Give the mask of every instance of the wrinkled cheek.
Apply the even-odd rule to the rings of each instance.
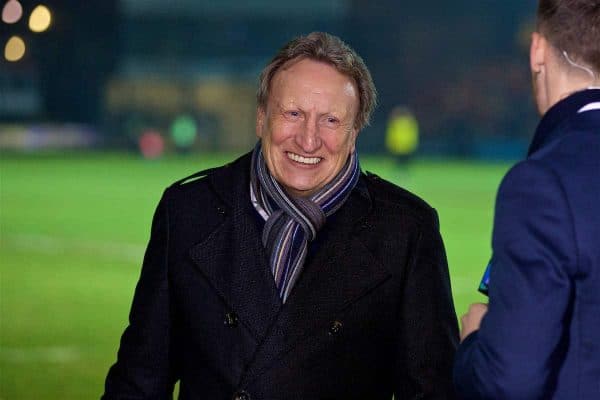
[[[276,154],[274,150],[270,144],[267,144],[263,143],[263,149],[262,149],[266,164],[268,169],[273,173],[279,162],[278,162]]]
[[[341,155],[349,154],[352,149],[353,145],[353,140],[351,135],[346,136],[333,138],[326,142],[332,153],[343,154]]]

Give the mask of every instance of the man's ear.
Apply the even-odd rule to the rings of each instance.
[[[262,134],[264,126],[266,115],[265,111],[260,105],[257,109],[256,118],[256,127],[255,125],[256,132],[256,136],[260,138],[262,138]]]
[[[547,40],[538,32],[533,32],[530,49],[530,66],[532,73],[536,74],[542,72],[545,66],[546,60],[546,55],[548,44]]]
[[[351,135],[352,145],[351,143],[350,153],[354,152],[355,151],[356,141],[359,131],[358,130],[355,126],[350,133]]]

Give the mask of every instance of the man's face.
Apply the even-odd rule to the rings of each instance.
[[[310,196],[332,180],[344,165],[348,157],[354,150],[357,133],[354,124],[359,104],[357,88],[352,78],[342,74],[329,64],[308,59],[302,59],[278,71],[272,79],[269,97],[266,109],[259,108],[257,115],[257,135],[262,141],[262,148],[266,163],[273,177],[293,196]]]

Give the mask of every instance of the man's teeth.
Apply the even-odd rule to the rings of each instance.
[[[316,164],[320,162],[322,158],[318,157],[305,157],[295,154],[296,153],[287,152],[287,156],[291,159],[297,162],[305,164],[312,164],[312,165]]]

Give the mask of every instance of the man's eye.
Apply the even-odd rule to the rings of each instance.
[[[328,126],[335,126],[339,125],[339,121],[337,118],[333,117],[327,117],[326,116],[325,121]]]
[[[296,111],[288,111],[284,113],[287,117],[295,119],[296,118],[300,117],[300,112]]]

